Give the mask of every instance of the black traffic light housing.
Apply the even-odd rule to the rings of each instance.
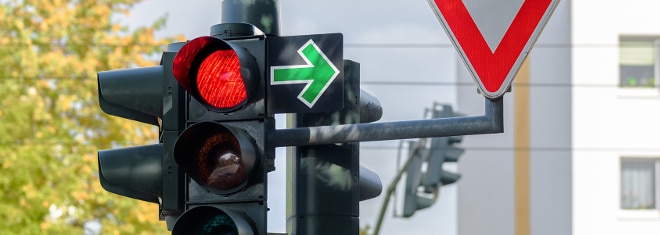
[[[99,168],[99,179],[103,188],[110,192],[123,196],[160,204],[160,218],[164,219],[168,215],[179,213],[182,207],[179,195],[180,179],[178,168],[171,168],[173,160],[168,153],[168,148],[173,145],[173,141],[167,141],[167,126],[176,125],[176,120],[172,121],[172,104],[177,104],[178,100],[171,95],[177,92],[166,85],[174,79],[171,73],[171,60],[174,56],[176,47],[173,43],[162,56],[160,65],[156,66],[98,72],[99,106],[107,114],[158,126],[160,130],[159,144],[102,150],[98,152]],[[165,105],[171,108],[164,109]]]
[[[163,65],[149,67],[107,71],[97,73],[98,85],[99,104],[104,113],[148,124],[157,125],[162,113],[162,81],[164,74],[164,69]],[[99,173],[99,179],[103,188],[110,192],[123,196],[155,203],[159,202],[158,198],[162,196],[162,173],[160,168],[162,153],[162,145],[151,145],[98,151]]]
[[[232,234],[266,234],[267,192],[266,188],[267,172],[274,169],[274,147],[268,146],[267,134],[274,130],[274,118],[266,112],[265,102],[266,72],[266,39],[254,26],[247,24],[222,24],[212,27],[212,37],[206,36],[193,39],[183,46],[174,59],[173,73],[180,85],[186,90],[183,125],[182,130],[176,141],[173,153],[178,166],[186,173],[184,213],[179,216],[172,228],[173,234],[189,234],[195,230],[203,234],[210,231]],[[230,99],[228,104],[222,103]]]
[[[377,174],[359,165],[359,142],[352,143],[302,146],[291,148],[289,159],[291,166],[289,177],[292,181],[287,192],[292,200],[288,206],[292,209],[287,212],[287,226],[291,234],[357,234],[359,230],[359,201],[371,199],[379,195],[382,190],[382,184]],[[342,124],[351,124],[376,121],[380,118],[381,110],[379,103],[374,97],[360,90],[360,63],[344,59],[343,63],[344,81],[343,108],[335,112],[301,113],[296,113],[293,121],[297,127],[314,126],[326,126]],[[372,110],[362,112],[361,96],[369,96],[365,99],[372,101]]]

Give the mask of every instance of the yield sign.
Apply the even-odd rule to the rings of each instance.
[[[428,0],[430,4],[474,78],[482,94],[488,98],[497,98],[503,95],[508,89],[514,77],[552,13],[560,0]]]

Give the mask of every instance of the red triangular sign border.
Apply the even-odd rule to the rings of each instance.
[[[521,64],[531,49],[554,9],[558,5],[558,0],[525,0],[496,49],[493,53],[462,0],[428,0],[430,4],[446,30],[474,78],[482,94],[489,98],[497,98],[503,95],[510,85]]]

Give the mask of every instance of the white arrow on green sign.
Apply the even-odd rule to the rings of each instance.
[[[298,53],[307,64],[303,65],[271,66],[271,85],[299,84],[304,83],[308,84],[302,90],[297,97],[301,101],[311,109],[340,72],[337,68],[327,57],[311,39],[297,50]]]

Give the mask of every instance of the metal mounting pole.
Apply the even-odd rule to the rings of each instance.
[[[481,116],[458,117],[405,121],[352,124],[329,126],[305,127],[283,129],[279,129],[274,132],[270,139],[275,147],[310,145],[371,141],[395,140],[399,139],[420,138],[454,136],[483,134],[502,133],[504,129],[503,122],[503,97],[492,100],[485,97],[485,114]]]
[[[240,0],[225,0],[222,2],[221,19],[221,23],[248,23],[254,25],[268,35],[280,36],[279,0],[254,0],[250,1]]]

